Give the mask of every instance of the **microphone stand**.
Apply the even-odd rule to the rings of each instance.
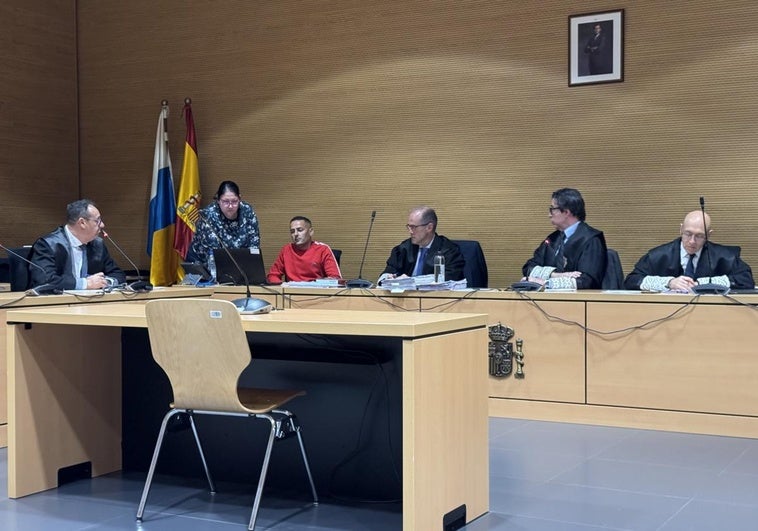
[[[110,237],[106,231],[101,231],[103,237],[111,242],[130,264],[134,269],[137,275],[138,280],[127,285],[128,289],[135,292],[143,292],[150,291],[154,288],[152,284],[143,280],[139,271],[136,265],[116,242]]]
[[[374,210],[371,215],[370,224],[365,244],[362,258],[359,270],[359,274],[358,278],[347,281],[345,285],[349,288],[355,288],[368,289],[372,287],[374,284],[370,281],[362,278],[362,271],[365,261],[367,249],[372,229],[376,215],[376,211]]]
[[[710,283],[698,284],[691,288],[694,293],[699,295],[706,294],[727,294],[730,288],[716,283],[708,282]],[[705,242],[702,254],[705,254],[708,265],[708,270],[712,275],[713,271],[710,257],[709,246],[708,229],[705,216],[704,196],[699,197],[702,215],[705,237]],[[711,280],[713,276],[708,276],[709,280]]]
[[[248,276],[235,259],[225,242],[222,240],[211,226],[206,219],[206,224],[209,230],[219,243],[224,251],[244,280],[246,289],[246,297],[235,299],[231,301],[237,309],[240,314],[259,314],[268,313],[273,310],[273,306],[268,301],[258,298],[252,298]]]
[[[61,294],[62,292],[55,283],[45,283],[24,291],[28,295],[37,296],[55,294]],[[22,256],[1,244],[0,247],[9,254],[14,256],[20,259],[26,263],[40,270],[47,276],[47,272],[41,266]]]

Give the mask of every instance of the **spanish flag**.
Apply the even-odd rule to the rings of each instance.
[[[150,282],[155,286],[164,286],[173,284],[177,279],[178,256],[173,248],[175,232],[174,215],[175,198],[168,144],[167,124],[168,116],[168,103],[164,100],[159,116],[157,128],[150,200],[149,207],[149,224],[147,240],[147,253],[150,257]]]
[[[191,100],[187,98],[183,109],[186,125],[186,137],[182,173],[176,206],[176,229],[174,241],[174,249],[185,260],[195,232],[195,224],[198,219],[201,197],[196,137],[191,105]],[[183,271],[179,271],[179,276],[183,278]]]

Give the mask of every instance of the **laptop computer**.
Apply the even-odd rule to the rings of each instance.
[[[245,280],[243,276],[234,264],[229,255],[230,254],[247,276],[250,285],[261,285],[266,283],[266,273],[261,252],[258,248],[249,249],[251,248],[228,249],[229,253],[224,248],[215,248],[213,252],[216,268],[216,279],[219,284],[224,284],[245,285]]]

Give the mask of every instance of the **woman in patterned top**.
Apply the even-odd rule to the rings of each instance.
[[[221,247],[219,241],[220,237],[226,246],[233,248],[260,248],[260,237],[258,220],[252,205],[240,199],[239,185],[232,181],[223,181],[220,185],[212,203],[201,210],[190,252],[194,259],[204,264],[211,270],[216,269],[208,262],[212,253],[212,249]]]

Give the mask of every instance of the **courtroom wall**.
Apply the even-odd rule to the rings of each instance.
[[[3,0],[0,4],[0,202],[0,243],[11,248],[31,243],[38,236],[65,221],[65,204],[79,196],[76,55],[76,0]]]
[[[752,0],[654,2],[566,1],[360,0],[326,1],[240,0],[179,2],[78,0],[79,81],[82,193],[99,201],[111,233],[143,265],[156,119],[162,98],[171,101],[170,138],[176,184],[181,170],[184,128],[180,101],[191,96],[197,129],[201,179],[207,201],[221,179],[235,179],[260,216],[265,260],[270,263],[288,238],[288,218],[299,213],[313,218],[318,238],[342,250],[343,275],[356,277],[371,210],[378,211],[363,276],[376,279],[391,246],[408,236],[404,228],[408,208],[421,202],[436,206],[441,219],[439,231],[449,237],[480,239],[489,262],[491,285],[501,288],[519,277],[522,263],[551,230],[546,211],[552,190],[565,186],[579,187],[588,202],[588,222],[605,231],[608,244],[619,251],[626,272],[647,248],[675,237],[683,213],[696,208],[702,194],[715,219],[714,240],[742,245],[745,258],[758,268],[758,239],[753,220],[758,209],[757,155],[758,5]],[[623,83],[567,87],[567,15],[626,8],[625,77]]]

